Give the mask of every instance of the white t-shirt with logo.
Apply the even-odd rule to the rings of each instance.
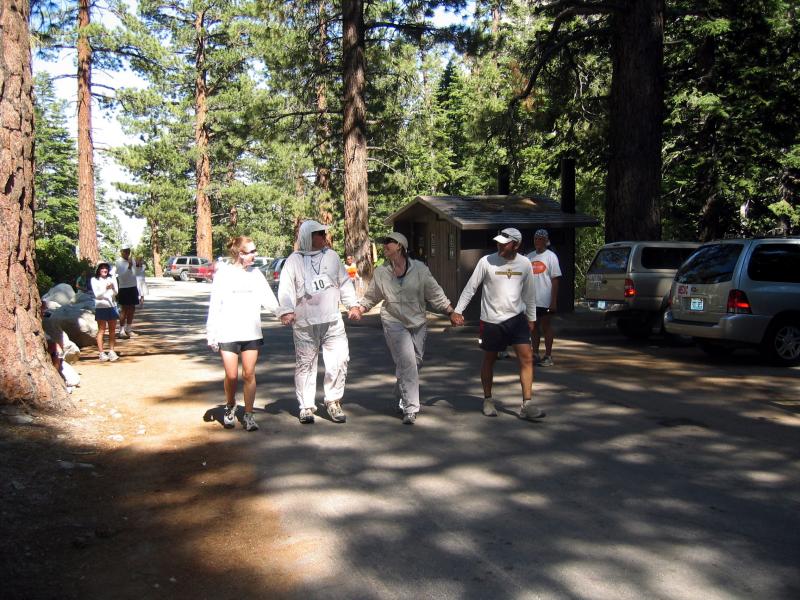
[[[562,276],[559,261],[555,253],[548,249],[541,253],[533,252],[527,255],[529,262],[530,260],[533,277],[536,301],[537,306],[545,308],[549,308],[551,303],[552,289],[552,279]]]
[[[498,324],[525,312],[529,321],[536,321],[536,308],[530,264],[523,255],[517,254],[513,260],[506,260],[496,253],[481,258],[465,287],[455,308],[456,313],[462,314],[479,287],[483,285],[481,304],[481,321]]]

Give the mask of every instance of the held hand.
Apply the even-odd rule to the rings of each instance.
[[[463,326],[464,324],[464,319],[463,315],[455,312],[450,314],[450,319],[451,323],[454,327]]]
[[[295,313],[291,312],[293,313],[287,313],[283,315],[282,314],[280,318],[282,325],[287,326],[292,325],[295,321]]]
[[[211,340],[208,344],[211,350],[216,353],[217,352],[219,351],[219,344],[216,342],[211,342]]]
[[[359,306],[354,306],[349,309],[348,316],[348,320],[359,321],[362,315],[363,309]]]

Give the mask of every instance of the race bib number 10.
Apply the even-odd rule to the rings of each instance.
[[[333,282],[328,275],[323,273],[324,274],[316,275],[307,287],[307,291],[312,295],[318,294],[333,286]]]

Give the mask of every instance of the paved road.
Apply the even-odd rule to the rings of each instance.
[[[279,512],[283,535],[277,543],[295,549],[291,571],[298,576],[297,598],[325,599],[456,598],[796,599],[800,592],[800,369],[771,368],[747,353],[724,362],[711,362],[695,347],[662,343],[632,344],[608,330],[565,319],[554,355],[556,367],[536,370],[535,395],[549,416],[541,424],[516,419],[519,393],[514,360],[499,361],[494,394],[501,407],[499,418],[483,418],[474,330],[451,331],[442,321],[432,322],[423,374],[421,414],[415,427],[403,426],[393,414],[391,363],[375,316],[348,330],[352,357],[344,405],[349,421],[343,426],[320,417],[312,427],[299,425],[293,389],[293,351],[290,332],[268,316],[263,320],[266,343],[258,369],[261,430],[255,434],[219,429],[214,441],[239,446],[246,442],[258,480],[256,494]],[[162,281],[154,284],[141,331],[159,332],[165,348],[196,354],[199,369],[220,369],[217,358],[206,353],[201,334],[208,284]],[[196,390],[197,418],[221,401],[221,393],[204,384]]]

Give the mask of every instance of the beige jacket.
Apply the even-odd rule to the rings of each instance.
[[[426,323],[426,301],[437,309],[444,310],[449,306],[450,302],[426,265],[419,261],[409,259],[408,270],[403,278],[399,278],[394,275],[391,264],[387,263],[375,270],[373,277],[365,294],[359,303],[367,311],[380,301],[384,301],[381,311],[381,319],[397,322],[407,327],[418,327]]]

